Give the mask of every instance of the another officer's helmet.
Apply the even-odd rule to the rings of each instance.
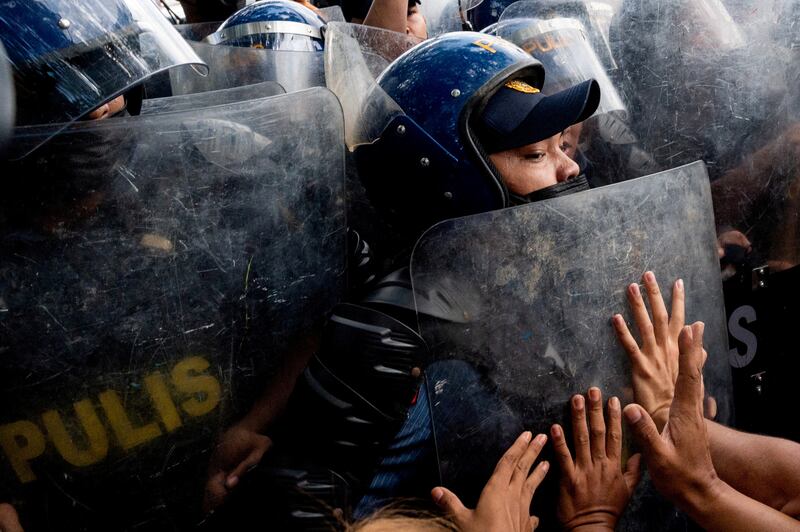
[[[218,29],[206,39],[209,43],[215,44],[276,50],[303,51],[322,51],[324,42],[322,32],[325,21],[310,9],[296,2],[289,0],[264,0],[244,7],[222,23]]]
[[[360,175],[374,201],[389,218],[405,228],[418,232],[441,220],[503,208],[515,203],[487,154],[544,140],[593,113],[599,100],[599,89],[593,80],[548,97],[539,93],[544,81],[544,70],[540,62],[518,47],[502,39],[474,32],[457,32],[443,35],[414,47],[392,63],[377,79],[382,90],[397,103],[404,113],[393,118],[379,139],[356,149]]]
[[[0,15],[0,37],[5,45],[14,75],[17,101],[17,126],[64,123],[64,127],[157,73],[178,65],[194,64],[206,67],[184,40],[149,0],[26,0],[14,2],[4,2]],[[44,142],[40,135],[38,144],[25,146],[24,152],[30,152]]]

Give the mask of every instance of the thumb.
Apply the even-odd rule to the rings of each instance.
[[[642,455],[638,453],[629,458],[624,472],[623,477],[630,493],[632,493],[639,482],[641,478],[641,461]]]
[[[463,526],[463,520],[469,515],[470,510],[466,508],[455,494],[449,490],[443,487],[436,487],[431,490],[431,495],[435,503],[443,510],[454,518],[459,526]]]
[[[639,404],[629,404],[624,408],[623,413],[628,424],[631,428],[635,438],[644,451],[647,453],[660,451],[663,444],[655,424],[649,414]]]
[[[224,485],[226,480],[225,473],[224,471],[219,471],[210,476],[206,483],[203,504],[203,512],[208,513],[223,503],[227,495],[227,490]]]
[[[247,457],[240,462],[227,477],[225,483],[227,488],[231,489],[237,485],[241,476],[245,474],[247,470],[259,463],[267,447],[257,447],[250,452]]]

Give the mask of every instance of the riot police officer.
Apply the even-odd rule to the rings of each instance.
[[[322,30],[326,22],[318,13],[300,3],[289,0],[265,0],[248,5],[237,11],[221,23],[209,34],[209,25],[187,26],[189,44],[209,66],[209,76],[202,77],[188,69],[177,70],[171,77],[172,90],[174,94],[188,94],[237,87],[269,81],[279,84],[286,93],[316,86],[324,86],[324,69],[322,52],[324,45]]]
[[[289,0],[266,0],[246,6],[225,20],[216,31],[207,37],[206,41],[213,44],[273,50],[312,51],[320,51],[324,48],[321,30],[326,21],[309,8],[297,2]]]
[[[425,345],[415,329],[415,310],[448,320],[447,302],[428,300],[412,291],[407,265],[411,247],[421,232],[441,220],[507,207],[589,188],[576,163],[563,152],[562,132],[592,115],[601,97],[594,79],[545,97],[540,91],[545,73],[540,63],[520,49],[503,40],[476,33],[460,32],[433,38],[402,55],[380,75],[366,105],[371,109],[382,107],[379,100],[388,98],[403,112],[380,118],[369,112],[349,119],[378,121],[354,129],[381,131],[378,137],[354,147],[360,175],[372,201],[387,224],[392,235],[375,247],[388,251],[383,258],[386,273],[358,304],[339,305],[329,323],[326,341],[300,381],[310,392],[316,432],[332,441],[333,461],[363,483],[378,460],[384,465],[373,480],[358,512],[367,512],[385,497],[424,493],[432,481],[430,416],[424,391],[418,390],[421,371],[428,362]]]
[[[0,419],[0,499],[14,504],[27,530],[63,529],[184,528],[201,520],[202,481],[195,473],[204,464],[216,431],[228,425],[242,403],[251,401],[246,390],[288,351],[287,345],[329,309],[309,292],[337,301],[344,267],[343,147],[341,109],[334,96],[324,88],[226,105],[194,106],[179,112],[128,117],[138,98],[129,89],[158,72],[184,63],[203,68],[203,63],[149,1],[82,2],[44,1],[8,3],[0,17],[0,33],[12,59],[19,104],[13,151],[20,161],[3,161],[0,201],[0,318],[3,410]],[[318,155],[299,162],[288,156],[289,137],[276,138],[267,116],[294,131],[316,124],[302,138],[303,147]],[[338,264],[320,264],[320,251]]]

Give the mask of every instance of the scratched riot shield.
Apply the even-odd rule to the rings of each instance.
[[[332,5],[327,7],[323,7],[319,9],[320,16],[327,22],[347,22],[343,13],[342,9],[340,5]]]
[[[329,90],[318,88],[293,94],[184,111],[74,124],[29,158],[4,164],[0,214],[0,457],[0,499],[15,503],[27,530],[182,530],[200,521],[206,466],[218,434],[241,416],[263,392],[272,374],[298,357],[343,291],[345,246],[343,131],[341,108]],[[17,128],[22,138],[49,134],[47,128]]]
[[[0,158],[4,155],[6,147],[12,135],[12,131],[15,121],[15,102],[14,87],[10,63],[3,46],[0,42],[0,92],[5,95],[0,105]]]
[[[429,0],[420,4],[419,9],[426,22],[427,33],[429,38],[442,34],[455,31],[472,31],[473,29],[467,13],[480,5],[484,0]]]
[[[651,154],[663,169],[700,159],[706,162],[711,178],[715,179],[740,162],[764,136],[778,126],[785,127],[788,120],[786,93],[797,94],[788,70],[795,61],[789,48],[779,45],[768,33],[758,36],[748,33],[732,18],[726,6],[737,1],[723,3],[719,0],[681,0],[665,3],[654,0],[639,0],[624,3],[617,21],[612,27],[611,46],[620,69],[619,79],[631,117],[631,125],[646,151]]]
[[[224,89],[268,81],[276,82],[282,86],[287,93],[317,86],[325,86],[323,59],[323,52],[259,49],[213,44],[204,41],[215,31],[219,24],[213,23],[202,23],[178,26],[178,30],[187,40],[190,46],[208,65],[209,71],[208,76],[202,76],[190,68],[180,66],[170,73],[172,92],[177,95]]]
[[[700,158],[707,162],[711,178],[727,313],[739,427],[746,430],[800,439],[795,413],[788,409],[795,386],[790,377],[798,370],[793,326],[797,318],[797,270],[800,242],[797,233],[798,206],[796,202],[798,127],[800,115],[797,8],[796,0],[753,1],[749,0],[656,2],[639,0],[625,3],[612,30],[611,44],[622,72],[624,95],[629,104],[633,127],[645,147],[662,166]]]
[[[345,140],[349,150],[347,163],[348,224],[363,237],[377,256],[386,256],[396,250],[395,231],[388,227],[368,197],[362,179],[358,174],[353,153],[359,145],[370,143],[378,139],[393,118],[404,112],[377,84],[376,79],[392,61],[421,41],[416,37],[396,32],[355,24],[332,22],[325,27],[325,75],[328,88],[335,93],[342,106],[345,119]]]
[[[523,430],[546,433],[554,422],[569,427],[567,405],[571,396],[598,385],[607,398],[616,394],[624,404],[633,401],[627,355],[617,342],[609,320],[618,311],[631,323],[625,289],[651,269],[666,287],[680,277],[686,282],[687,322],[702,320],[706,323],[705,345],[709,355],[705,370],[706,389],[718,405],[718,420],[732,421],[731,375],[728,363],[722,288],[718,272],[710,189],[705,168],[700,162],[662,173],[559,198],[440,223],[423,235],[415,247],[410,268],[417,301],[439,302],[441,320],[418,312],[419,328],[436,361],[426,371],[441,478],[467,504],[473,504],[500,456]],[[654,529],[671,524],[672,507],[655,501],[651,487],[636,497],[621,527],[626,530]],[[533,509],[546,521],[553,518],[555,501]]]
[[[284,94],[285,90],[277,83],[272,81],[258,83],[225,89],[175,96],[145,99],[142,103],[141,115],[149,114],[184,111],[212,106],[257,99]]]

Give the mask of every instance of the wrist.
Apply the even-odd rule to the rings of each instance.
[[[614,530],[619,516],[615,512],[605,509],[595,509],[593,510],[584,512],[574,516],[569,520],[563,524],[564,530],[585,532]]]
[[[700,482],[696,482],[692,488],[681,491],[676,505],[680,507],[696,521],[699,523],[705,522],[704,516],[717,514],[718,508],[732,488],[718,477],[715,475],[707,481]]]
[[[263,421],[256,416],[252,416],[248,415],[241,419],[241,420],[234,424],[234,427],[236,427],[246,431],[261,434],[265,432],[266,427],[268,424]]]
[[[566,528],[565,530],[572,532],[603,532],[614,531],[614,527],[606,524],[587,524],[585,525],[580,525],[576,527],[572,528]]]

